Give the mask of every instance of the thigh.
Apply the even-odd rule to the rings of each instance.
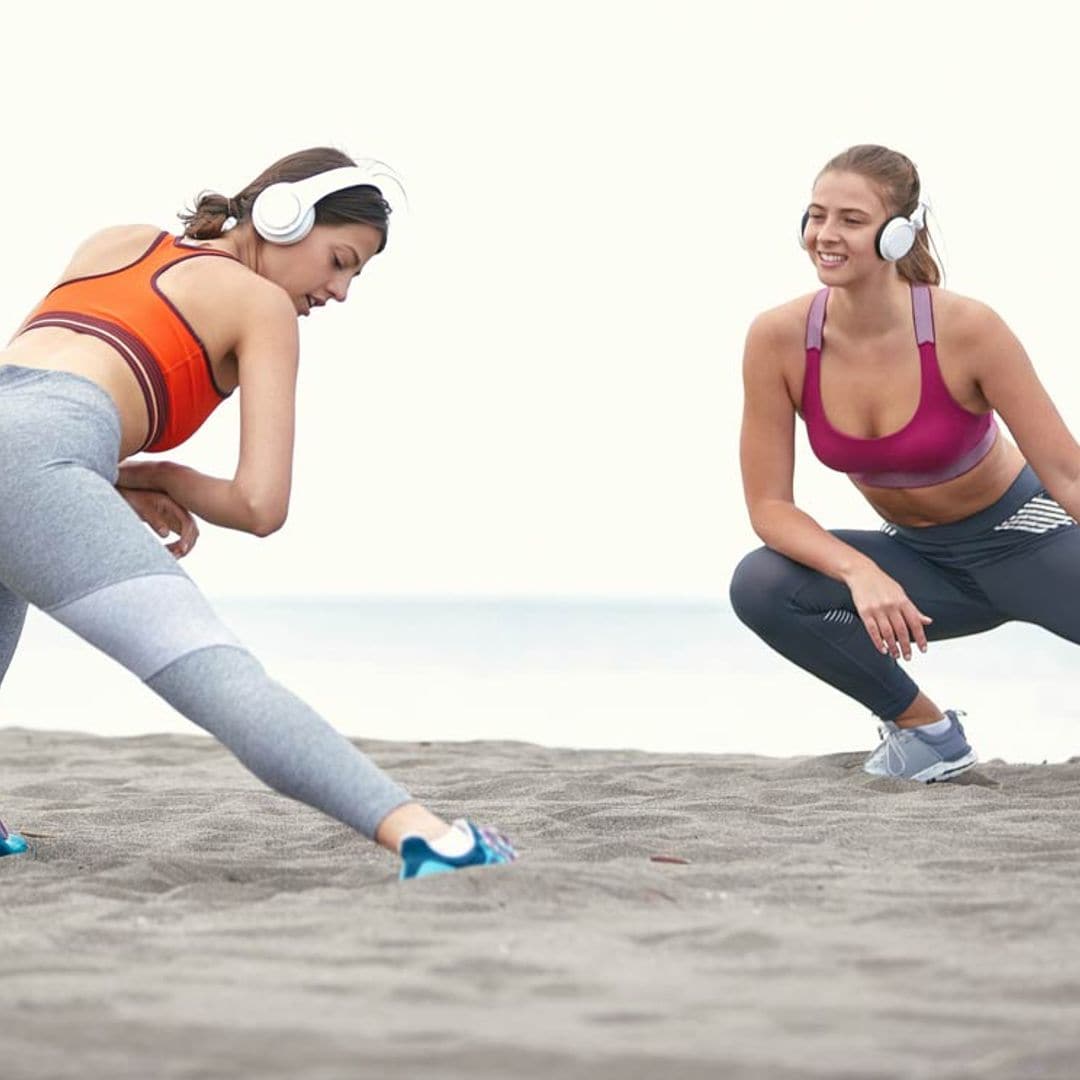
[[[1010,618],[1039,625],[1071,641],[1080,642],[1080,527],[1074,524],[1057,529],[1018,548],[1011,556],[976,571],[978,581],[992,602]]]
[[[0,577],[20,599],[35,605],[145,679],[188,652],[214,644],[238,645],[175,559],[139,519],[109,481],[91,469],[72,461],[54,461],[32,474],[33,485],[24,494],[20,513],[0,524]]]
[[[0,499],[17,499],[19,513],[0,523],[0,579],[17,595],[48,612],[79,597],[138,574],[186,576],[176,560],[142,522],[109,481],[85,465],[70,461],[50,461],[26,470],[17,487],[9,481],[0,487]]]
[[[926,629],[928,640],[941,640],[983,632],[1002,624],[1008,617],[997,610],[967,577],[931,563],[895,537],[883,531],[855,530],[831,530],[832,534],[871,559],[881,570],[898,583],[919,610],[934,620]],[[850,590],[844,585],[822,575],[816,575],[822,580],[804,588],[800,596],[800,603],[812,602],[825,605],[821,610],[840,605],[852,609]],[[843,599],[842,605],[830,603],[838,597]]]
[[[173,556],[143,524],[114,488],[120,441],[120,422],[110,397],[94,383],[67,373],[0,367],[0,568],[0,581],[19,599],[34,604],[146,679],[185,652],[215,644],[236,644]]]

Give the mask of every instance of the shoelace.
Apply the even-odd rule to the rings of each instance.
[[[897,778],[903,776],[906,766],[906,756],[903,749],[903,729],[891,730],[882,725],[878,727],[879,734],[884,744],[884,754],[886,771],[890,777]],[[894,759],[898,763],[898,767],[894,769],[893,764]]]
[[[503,857],[510,863],[518,858],[518,854],[507,837],[500,832],[489,827],[478,827],[477,830],[485,844],[493,851]]]

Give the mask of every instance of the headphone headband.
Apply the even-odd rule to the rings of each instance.
[[[312,207],[322,199],[333,193],[355,186],[372,186],[377,187],[385,200],[385,194],[382,190],[381,180],[387,179],[396,184],[397,180],[389,166],[372,159],[359,165],[338,167],[318,173],[301,181],[293,182],[290,186],[305,207]]]

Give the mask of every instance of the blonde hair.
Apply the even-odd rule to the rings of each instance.
[[[920,201],[921,185],[917,170],[913,162],[903,154],[880,145],[860,144],[849,148],[831,159],[818,175],[830,172],[848,172],[860,175],[871,181],[878,189],[890,217],[898,215],[909,217],[917,210]],[[896,263],[898,272],[910,283],[940,285],[942,280],[941,269],[931,250],[928,231],[925,227],[917,232],[913,249]]]

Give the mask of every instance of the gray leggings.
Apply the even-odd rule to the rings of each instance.
[[[71,374],[0,365],[0,681],[4,676],[20,636],[28,603],[35,605],[123,664],[182,714],[221,740],[252,773],[277,791],[311,805],[371,838],[387,813],[410,800],[409,795],[295,695],[274,681],[220,621],[189,577],[115,490],[120,440],[120,421],[110,396],[91,381]]]
[[[902,587],[918,609],[935,620],[925,630],[930,641],[981,633],[1011,620],[1033,623],[1080,644],[1080,527],[1048,494],[1031,468],[1026,466],[1002,498],[989,508],[957,523],[918,529],[885,524],[880,531],[837,530],[832,534],[869,557]],[[878,653],[854,608],[847,586],[764,547],[747,555],[736,568],[729,592],[736,615],[766,642],[791,661],[855,699],[883,719],[894,720],[918,695],[918,687],[891,657]]]

